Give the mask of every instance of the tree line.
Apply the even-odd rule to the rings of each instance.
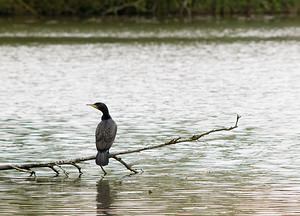
[[[272,14],[298,15],[300,12],[300,0],[50,0],[0,0],[0,16],[39,16],[43,17],[60,16],[88,17],[99,16],[132,16],[155,17],[189,17],[205,15],[218,16],[226,17],[227,16],[239,15],[246,16]]]

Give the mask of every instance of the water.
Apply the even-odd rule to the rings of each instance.
[[[298,23],[253,23],[248,28],[238,23],[220,24],[169,24],[116,24],[109,26],[102,24],[76,24],[72,23],[26,24],[12,21],[8,23],[2,21],[0,29],[0,111],[0,163],[13,163],[38,162],[87,156],[95,154],[94,131],[101,114],[84,104],[102,101],[108,105],[112,116],[118,124],[118,135],[111,152],[133,149],[161,143],[179,135],[185,137],[215,128],[234,125],[236,112],[243,116],[238,129],[209,135],[198,142],[181,144],[140,153],[121,156],[126,161],[145,172],[128,177],[129,172],[119,163],[112,159],[106,168],[108,175],[102,179],[100,170],[92,160],[81,164],[84,173],[80,178],[74,167],[66,167],[71,177],[53,177],[54,173],[48,169],[37,169],[37,178],[28,177],[28,174],[15,171],[0,171],[0,214],[9,215],[192,215],[291,215],[300,213],[300,156],[299,130],[300,114],[300,28]]]

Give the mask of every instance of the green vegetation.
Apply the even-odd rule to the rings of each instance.
[[[249,15],[272,14],[287,14],[298,15],[300,12],[300,0],[50,0],[0,0],[0,16],[47,16],[77,16],[81,17],[104,16],[134,16],[157,17],[190,17],[201,15],[226,16],[238,15],[251,16]]]

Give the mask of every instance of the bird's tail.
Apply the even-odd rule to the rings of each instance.
[[[98,151],[97,155],[96,156],[96,164],[100,166],[104,166],[108,164],[109,162],[109,150],[105,150],[107,151]]]

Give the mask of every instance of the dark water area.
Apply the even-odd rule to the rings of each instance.
[[[71,22],[26,23],[1,20],[0,32],[0,164],[13,163],[39,162],[81,157],[95,154],[94,131],[101,115],[84,104],[103,101],[109,106],[112,116],[118,125],[118,135],[110,152],[122,151],[162,143],[178,135],[186,137],[215,128],[234,125],[236,112],[242,116],[239,127],[233,131],[211,134],[198,142],[186,143],[149,151],[121,156],[126,161],[145,172],[129,177],[129,172],[119,163],[112,159],[106,168],[108,175],[102,179],[101,169],[92,161],[81,163],[84,174],[80,178],[75,167],[65,167],[70,173],[69,179],[63,176],[55,177],[50,169],[38,169],[36,179],[16,171],[0,171],[0,215],[235,215],[300,215],[300,154],[299,132],[300,112],[300,24],[296,21],[252,22],[248,25],[243,22],[188,23],[184,24],[133,23],[88,23],[84,24]]]

